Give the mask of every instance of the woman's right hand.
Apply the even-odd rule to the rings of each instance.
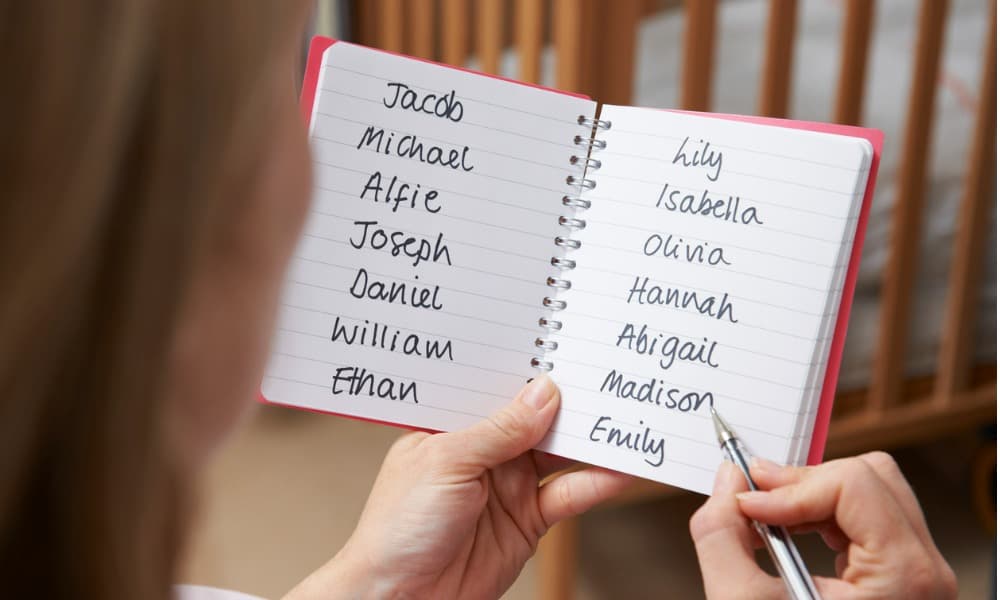
[[[814,577],[822,598],[952,599],[958,595],[955,575],[934,544],[917,500],[893,459],[887,453],[877,452],[811,467],[786,467],[755,459],[750,471],[761,491],[748,491],[742,474],[729,462],[723,464],[718,474],[712,496],[692,517],[690,525],[708,598],[786,598],[783,582],[760,569],[754,559],[754,548],[762,543],[747,518],[769,524],[785,526],[794,532],[817,531],[836,553],[836,578]]]

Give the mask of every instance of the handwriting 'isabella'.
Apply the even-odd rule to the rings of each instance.
[[[693,193],[686,193],[679,189],[668,190],[670,184],[665,182],[656,204],[656,208],[663,208],[667,210],[704,216],[744,225],[764,225],[763,221],[759,216],[756,207],[743,200],[738,196],[729,196],[725,198],[713,198],[707,189],[703,191],[699,198]]]

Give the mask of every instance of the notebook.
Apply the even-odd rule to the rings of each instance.
[[[821,460],[881,142],[881,132],[856,127],[604,105],[588,98],[319,37],[311,46],[302,97],[314,158],[314,201],[285,283],[272,355],[260,389],[263,401],[420,429],[445,432],[470,425],[508,403],[529,379],[546,370],[562,391],[561,411],[540,450],[707,494],[721,459],[708,409],[714,405],[743,438],[750,452],[784,464]]]

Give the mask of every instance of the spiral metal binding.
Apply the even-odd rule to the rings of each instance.
[[[572,155],[569,160],[570,164],[581,169],[581,172],[600,170],[602,161],[591,156],[595,152],[603,150],[607,147],[607,143],[594,137],[597,131],[608,131],[611,127],[611,121],[589,118],[580,114],[576,122],[589,130],[589,136],[575,135],[573,141],[574,145],[579,146],[582,151],[580,155]],[[577,175],[568,175],[565,180],[567,185],[575,189],[577,195],[563,195],[562,204],[575,212],[571,215],[563,215],[558,218],[558,224],[572,232],[584,229],[587,224],[586,220],[579,217],[579,213],[591,208],[591,201],[578,196],[579,191],[596,189],[596,180]],[[577,261],[563,256],[554,256],[549,263],[561,272],[569,271],[577,267]],[[555,245],[566,252],[581,248],[581,241],[566,236],[557,236],[554,240]],[[561,321],[548,316],[539,318],[538,325],[547,332],[560,331],[564,325]],[[546,285],[556,290],[569,290],[573,283],[565,277],[548,276]],[[567,304],[565,300],[545,296],[542,301],[543,306],[553,312],[557,312],[566,308]],[[555,365],[543,355],[533,356],[530,361],[531,366],[542,371],[551,371]],[[534,342],[535,347],[545,352],[556,351],[560,345],[557,341],[539,337]]]

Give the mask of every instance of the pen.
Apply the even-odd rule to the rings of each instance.
[[[753,520],[753,525],[761,537],[792,599],[797,600],[820,600],[821,598],[805,565],[787,530],[783,527],[766,525]],[[758,489],[750,474],[746,453],[742,450],[739,439],[728,425],[720,416],[713,405],[710,409],[719,443],[728,458],[741,470],[751,491]]]

